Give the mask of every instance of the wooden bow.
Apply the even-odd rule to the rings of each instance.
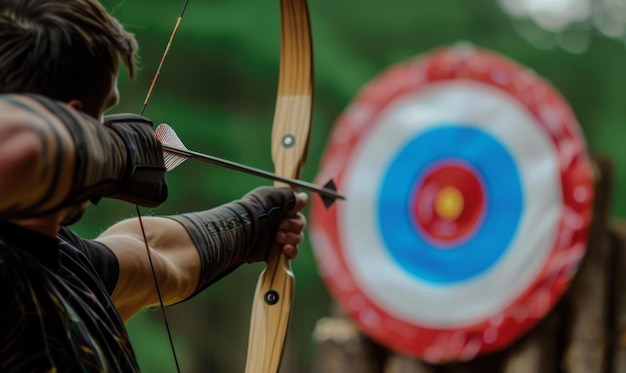
[[[306,0],[280,0],[281,12],[281,51],[278,90],[272,133],[272,157],[277,175],[293,179],[299,178],[301,169],[305,162],[308,148],[312,109],[312,47],[308,9]],[[277,372],[280,366],[291,308],[295,280],[289,260],[283,255],[280,246],[271,247],[266,268],[259,278],[253,303],[246,369],[246,373]],[[141,114],[145,110],[160,74],[162,68],[189,1],[186,0],[183,6],[145,99]],[[154,276],[155,283],[177,369],[180,371],[156,277]],[[152,264],[139,209],[137,211],[152,269]]]
[[[292,178],[299,178],[302,167],[306,161],[311,123],[313,83],[312,46],[307,0],[280,0],[281,12],[281,52],[278,91],[272,133],[272,157],[276,174]],[[276,373],[280,367],[293,299],[295,278],[289,260],[284,256],[280,247],[277,245],[271,249],[265,270],[261,273],[253,300],[246,367],[246,373]]]

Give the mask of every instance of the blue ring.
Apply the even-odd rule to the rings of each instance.
[[[381,235],[389,253],[400,267],[422,281],[440,285],[449,285],[470,279],[483,273],[496,264],[506,251],[518,227],[524,204],[524,197],[518,169],[514,159],[498,140],[482,130],[451,123],[445,123],[410,140],[394,157],[384,177],[378,201],[378,218]],[[436,247],[431,240],[427,240],[415,226],[410,202],[416,187],[432,165],[445,160],[458,160],[467,163],[477,171],[485,187],[486,209],[482,223],[469,238],[452,247]]]

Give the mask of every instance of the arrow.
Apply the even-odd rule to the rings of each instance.
[[[155,132],[158,140],[162,143],[164,154],[166,170],[172,170],[188,159],[192,159],[224,167],[230,169],[281,182],[291,186],[296,186],[309,191],[314,192],[319,194],[324,204],[327,208],[331,206],[337,198],[345,201],[346,197],[336,192],[333,180],[331,180],[322,187],[315,184],[300,180],[281,176],[267,171],[209,155],[187,149],[175,132],[169,125],[162,123],[157,128]]]

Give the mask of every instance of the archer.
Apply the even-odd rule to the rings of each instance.
[[[301,212],[307,202],[306,194],[295,194],[288,188],[257,188],[238,200],[213,209],[180,215],[126,219],[110,227],[94,240],[80,238],[68,226],[80,219],[90,201],[112,198],[147,207],[156,207],[166,200],[167,194],[162,148],[152,130],[152,121],[142,116],[130,114],[104,116],[105,112],[118,102],[117,76],[121,59],[132,79],[136,69],[135,57],[137,48],[136,40],[95,0],[4,0],[0,10],[0,290],[3,301],[0,307],[0,371],[139,371],[138,365],[124,325],[138,310],[161,303],[154,290],[153,271],[158,281],[163,304],[168,305],[189,299],[244,263],[265,260],[271,244],[278,243],[288,258],[295,259],[306,222]],[[151,254],[153,269],[146,258],[146,247]],[[141,219],[147,236],[141,231]]]

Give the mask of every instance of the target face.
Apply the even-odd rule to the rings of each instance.
[[[327,210],[314,198],[310,218],[310,236],[323,278],[334,297],[365,333],[390,349],[435,363],[463,360],[506,347],[546,315],[566,289],[585,251],[593,192],[588,158],[578,124],[566,102],[551,86],[530,71],[496,54],[464,45],[434,52],[426,56],[394,67],[366,86],[337,122],[323,160],[319,180],[334,179],[347,200]]]

